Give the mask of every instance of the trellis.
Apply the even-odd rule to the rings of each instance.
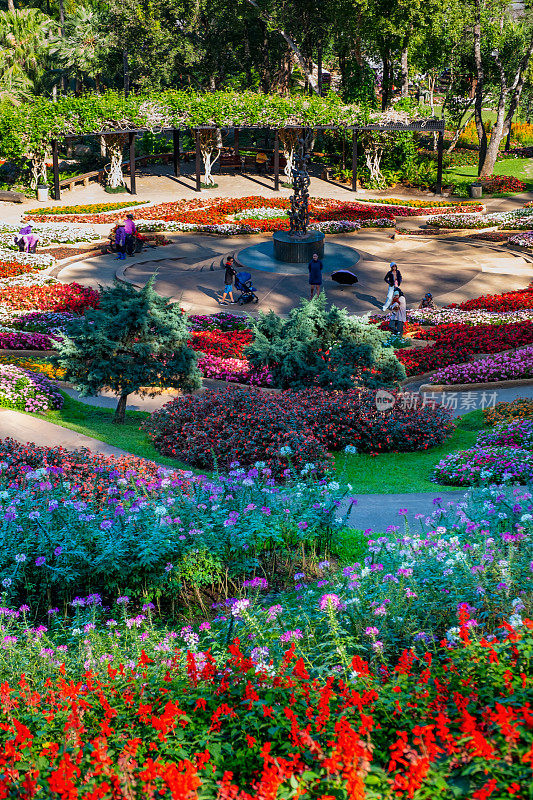
[[[443,151],[444,143],[444,121],[431,119],[407,123],[393,122],[382,124],[375,124],[347,126],[337,125],[307,125],[317,131],[335,130],[352,131],[352,191],[357,193],[357,162],[360,132],[365,131],[438,133],[436,194],[442,194]],[[145,127],[140,128],[103,130],[80,134],[70,134],[51,140],[52,151],[54,194],[54,199],[59,200],[61,196],[59,176],[59,143],[85,136],[128,135],[130,190],[131,194],[136,194],[135,137],[150,130]],[[195,141],[195,190],[201,192],[201,181],[202,159],[200,144],[200,131],[217,130],[217,126],[205,125],[192,128],[160,128],[161,133],[172,132],[173,146],[173,173],[175,177],[181,176],[180,159],[180,134],[185,131],[190,131]],[[274,131],[274,190],[279,192],[280,186],[279,154],[280,130],[302,128],[302,125],[286,125],[280,128],[267,125],[223,126],[228,130],[233,130],[235,158],[239,158],[239,129]]]

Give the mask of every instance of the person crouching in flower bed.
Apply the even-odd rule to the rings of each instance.
[[[436,307],[431,293],[427,292],[422,299],[419,304],[418,309],[435,309]]]

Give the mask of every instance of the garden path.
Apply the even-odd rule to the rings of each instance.
[[[392,259],[398,263],[404,277],[403,286],[409,305],[414,305],[426,291],[431,291],[439,304],[459,301],[485,293],[520,288],[530,279],[533,272],[531,257],[483,243],[472,243],[457,237],[444,237],[440,239],[393,237],[388,230],[362,229],[359,233],[327,237],[333,242],[354,247],[362,256],[355,269],[360,281],[355,287],[341,288],[326,275],[324,287],[329,299],[353,313],[361,314],[380,310],[385,294],[384,276]],[[138,285],[143,285],[156,273],[156,288],[159,293],[180,302],[184,309],[196,313],[212,313],[220,309],[219,300],[222,283],[221,264],[226,255],[235,253],[250,243],[250,237],[216,237],[198,234],[175,234],[170,246],[146,251],[120,263],[111,255],[88,258],[54,271],[61,282],[77,281],[85,286],[110,285],[118,272],[119,277]],[[255,271],[253,275],[254,285],[258,288],[259,305],[245,307],[248,312],[271,309],[280,314],[286,314],[309,292],[304,264],[301,276]],[[269,241],[270,236],[253,236],[253,242]]]
[[[10,409],[0,407],[0,438],[11,438],[24,444],[33,443],[39,446],[52,447],[62,446],[70,450],[86,448],[94,452],[118,456],[131,455],[121,449],[63,427],[58,426],[43,419]]]

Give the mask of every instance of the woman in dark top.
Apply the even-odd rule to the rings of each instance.
[[[319,258],[317,253],[314,253],[308,265],[309,275],[309,282],[311,289],[311,300],[315,293],[317,296],[320,292],[320,288],[322,284],[322,277],[323,263]]]
[[[390,262],[390,268],[384,279],[384,280],[389,286],[387,297],[383,309],[385,312],[389,307],[393,298],[394,289],[399,287],[402,281],[402,276],[400,271],[399,271],[395,262]]]
[[[221,300],[221,304],[227,304],[226,297],[230,297],[229,302],[234,303],[233,294],[233,285],[236,272],[233,265],[234,261],[233,257],[229,256],[228,257],[225,264],[225,274],[224,283],[225,281],[224,291]]]

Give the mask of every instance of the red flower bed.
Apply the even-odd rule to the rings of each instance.
[[[90,503],[104,504],[108,498],[107,490],[111,484],[116,487],[116,477],[124,477],[135,474],[137,479],[150,483],[156,479],[160,468],[154,463],[131,456],[117,457],[91,453],[87,450],[77,450],[71,451],[59,446],[53,448],[41,447],[31,443],[24,445],[9,438],[0,440],[0,462],[5,463],[4,474],[13,485],[23,483],[28,472],[44,467],[52,467],[49,479],[53,486],[59,485],[62,481],[68,481],[79,487],[79,498]]]
[[[243,651],[239,639],[232,640],[226,660],[218,664],[210,652],[200,654],[171,647],[166,659],[150,658],[140,644],[140,654],[133,662],[72,672],[67,659],[59,674],[35,685],[27,667],[18,681],[2,683],[0,745],[0,796],[25,800],[42,797],[64,800],[107,800],[125,798],[256,800],[296,797],[363,799],[367,797],[415,798],[526,799],[533,777],[533,729],[530,658],[533,645],[532,622],[526,618],[519,633],[503,622],[503,636],[489,641],[472,633],[467,612],[460,610],[459,644],[453,648],[444,640],[427,651],[405,650],[394,666],[372,665],[355,654],[338,672],[322,667],[320,677],[313,677],[293,644],[276,665],[261,670]]]
[[[527,321],[498,326],[490,325],[476,325],[452,324],[433,327],[427,331],[416,334],[416,338],[435,340],[435,344],[420,350],[412,351],[397,351],[397,357],[405,366],[408,375],[420,374],[444,366],[469,360],[475,353],[495,353],[533,343],[533,323]]]
[[[328,392],[318,389],[296,392],[272,393],[229,387],[222,390],[208,391],[198,396],[182,397],[168,403],[153,414],[143,427],[161,453],[201,468],[227,468],[234,460],[249,467],[257,461],[264,461],[276,477],[282,477],[289,463],[300,469],[310,462],[320,473],[329,463],[328,451],[340,450],[349,444],[364,452],[411,451],[425,449],[443,441],[451,431],[450,412],[440,407],[419,407],[420,403],[403,404],[401,398],[391,411],[381,412],[376,407],[376,391],[356,390],[345,392]],[[287,446],[291,452],[282,452]]]
[[[35,268],[31,265],[27,264],[27,265],[15,262],[6,262],[0,261],[0,279],[15,277],[19,275],[34,271]]]
[[[526,191],[527,187],[524,182],[514,177],[506,176],[490,176],[492,177],[482,180],[481,182],[486,193],[491,194],[522,192]]]
[[[500,294],[482,296],[465,301],[459,304],[450,304],[449,308],[457,308],[465,310],[485,309],[486,310],[499,312],[533,308],[533,282],[527,288]]]
[[[265,198],[257,195],[241,198],[214,198],[210,200],[183,200],[167,203],[161,203],[139,211],[138,215],[151,220],[172,221],[200,225],[228,224],[232,215],[257,208],[278,208],[286,213],[290,206],[287,198]],[[413,216],[443,213],[455,213],[464,212],[464,206],[458,205],[421,209],[414,206],[405,205],[361,203],[311,198],[309,205],[311,222],[338,220],[352,221],[378,219],[392,219],[397,216]],[[123,214],[65,215],[56,214],[52,216],[33,214],[27,216],[32,219],[43,221],[89,222],[96,223],[111,224],[123,218]],[[260,231],[270,231],[289,226],[288,219],[275,219],[263,220],[245,219],[246,225]],[[483,210],[483,206],[469,205],[468,209],[471,213]]]
[[[204,331],[193,332],[190,344],[193,349],[210,355],[225,358],[243,358],[243,350],[246,345],[250,343],[253,337],[251,331],[232,331],[208,330]]]
[[[43,286],[11,286],[0,289],[0,304],[14,310],[20,310],[67,311],[77,314],[81,314],[88,308],[97,308],[99,301],[99,296],[97,291],[80,285],[76,283],[64,284],[57,283]]]

